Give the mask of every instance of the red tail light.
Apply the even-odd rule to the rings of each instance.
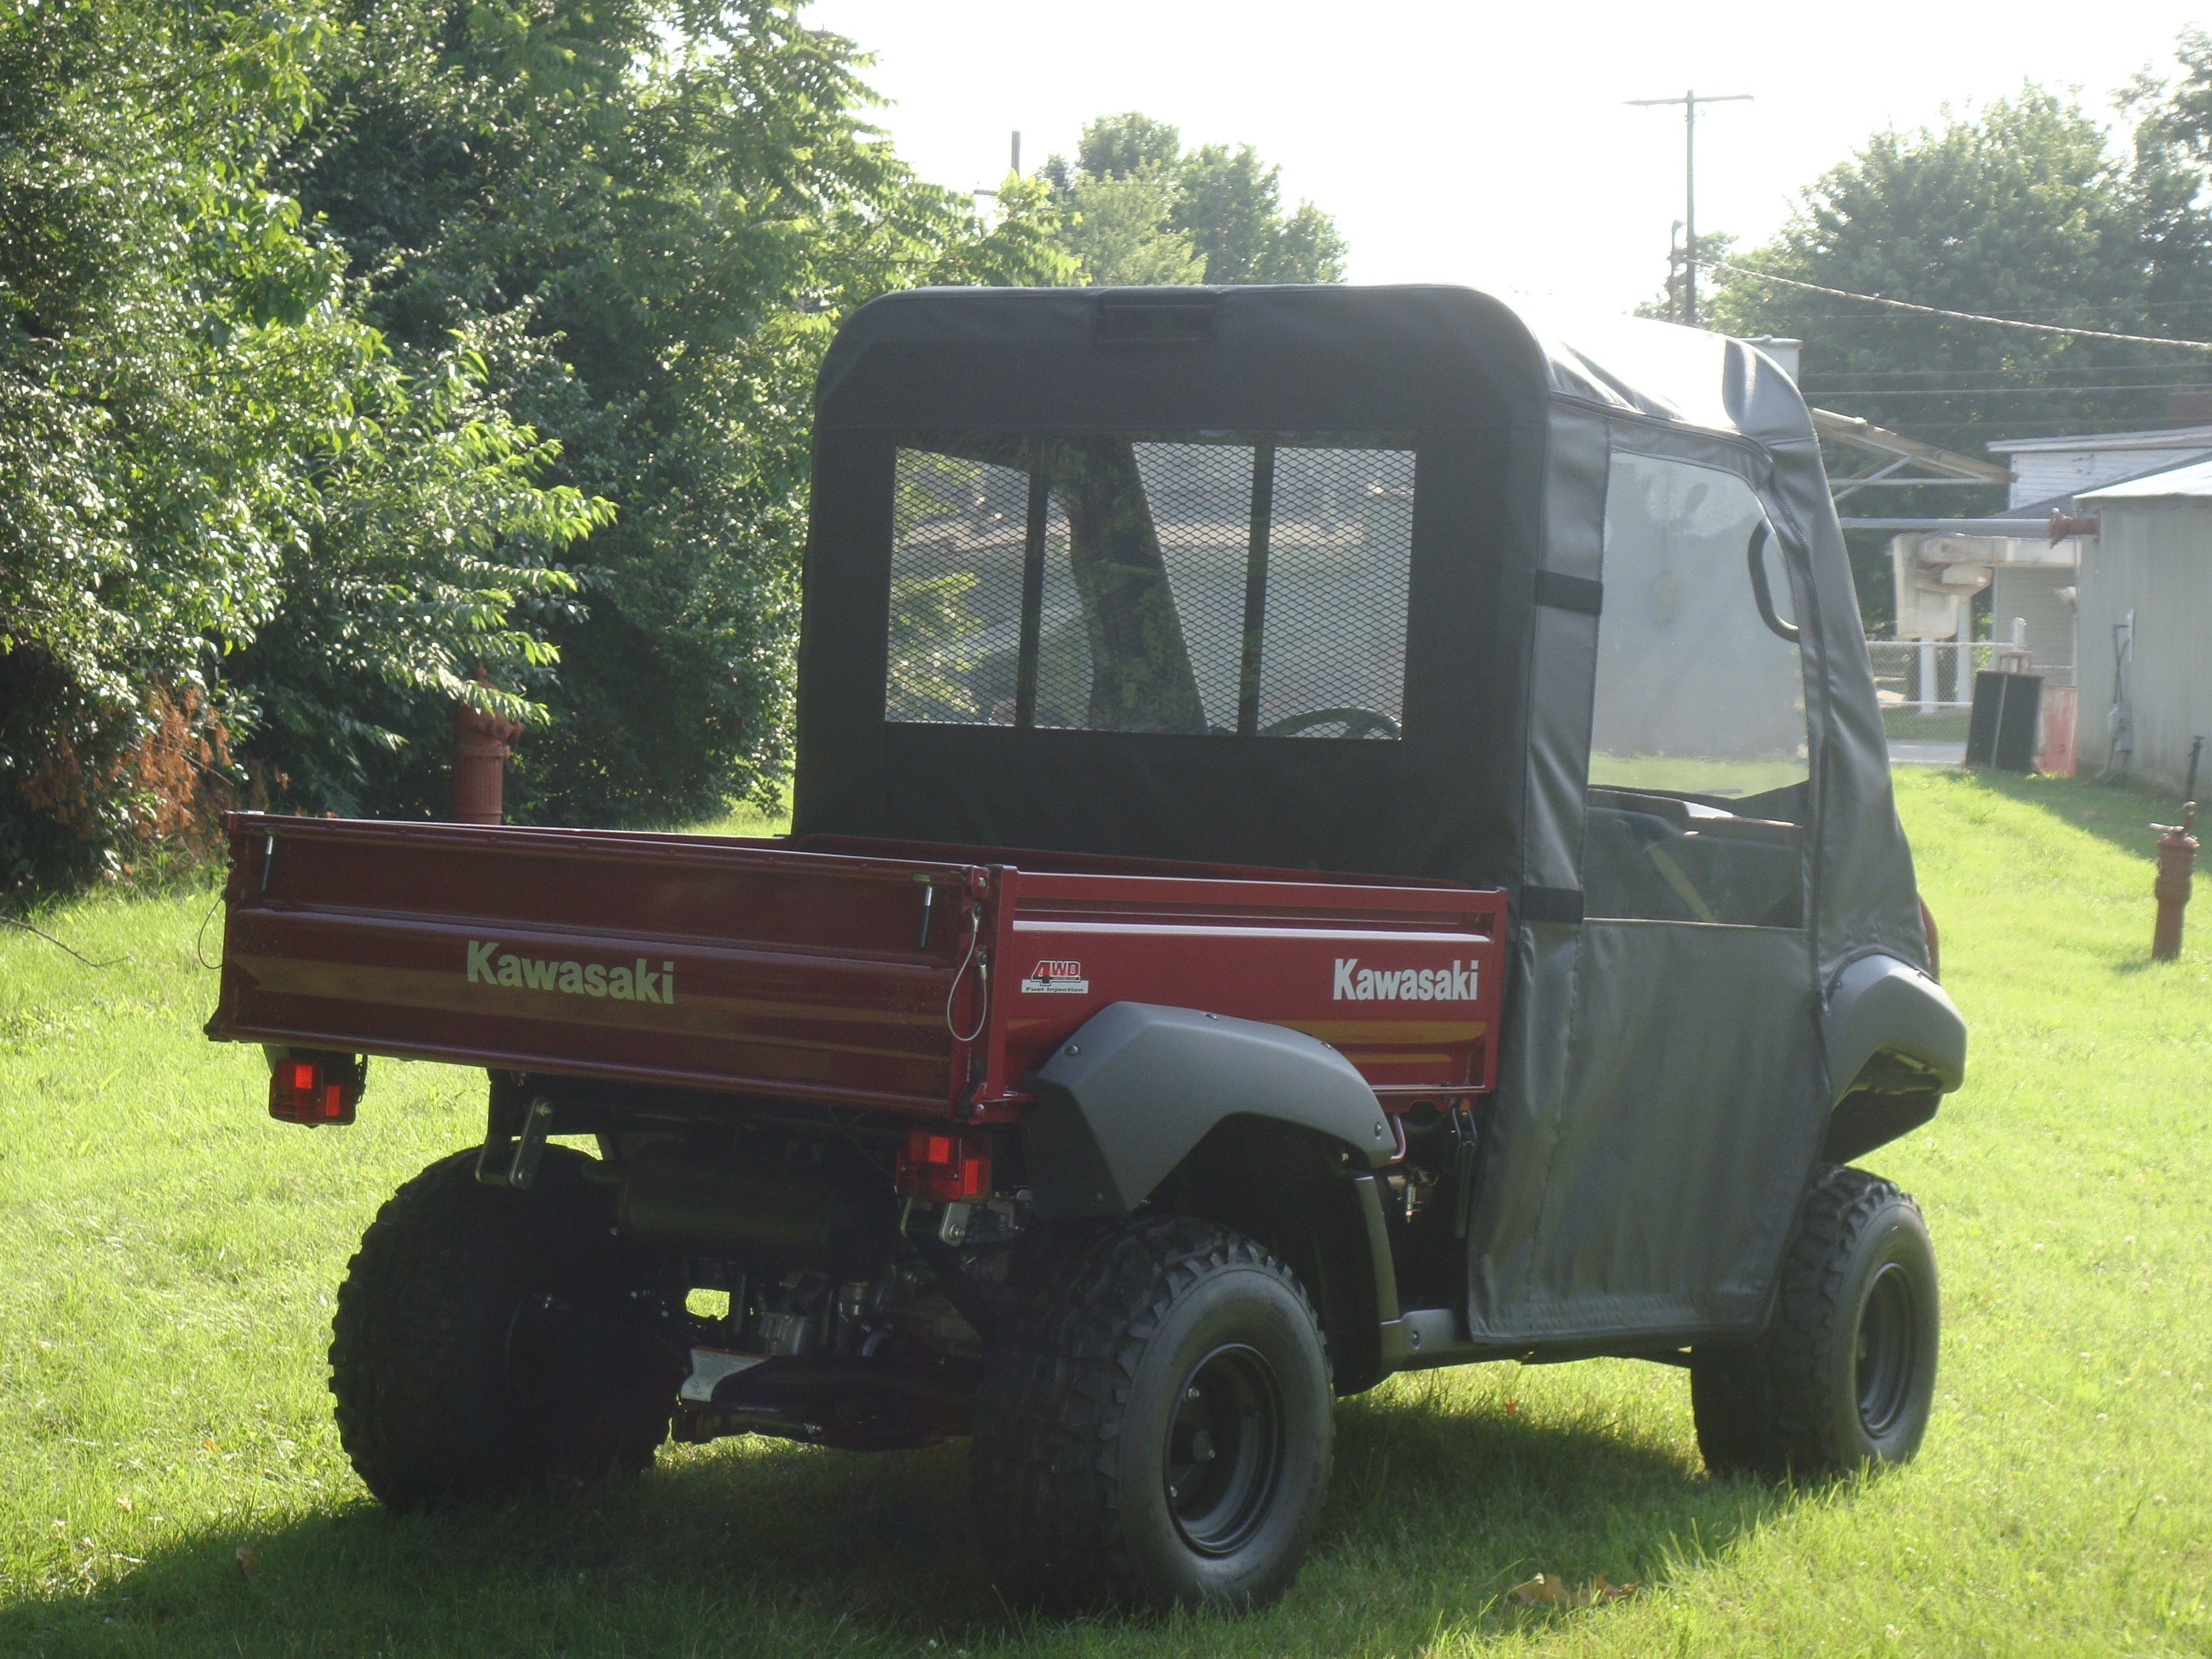
[[[991,1164],[988,1140],[983,1136],[931,1130],[909,1131],[896,1161],[894,1183],[900,1195],[936,1202],[971,1202],[988,1196],[991,1189]]]
[[[355,1107],[361,1092],[365,1066],[355,1056],[330,1054],[297,1055],[286,1054],[272,1056],[269,1110],[272,1119],[309,1126],[351,1124],[355,1120]]]

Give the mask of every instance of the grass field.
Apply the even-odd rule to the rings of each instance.
[[[308,1133],[267,1120],[259,1054],[200,1039],[215,981],[193,955],[209,895],[78,903],[40,921],[108,968],[95,972],[27,935],[0,934],[0,1655],[214,1656],[1270,1654],[2212,1654],[2212,900],[2200,902],[2184,961],[2148,966],[2151,800],[2075,784],[1911,771],[1899,776],[1900,803],[1944,936],[1946,980],[1974,1029],[1970,1081],[1929,1128],[1865,1160],[1919,1196],[1938,1241],[1947,1319],[1937,1417],[1920,1461],[1888,1476],[1802,1491],[1707,1479],[1696,1454],[1683,1374],[1620,1361],[1539,1370],[1498,1366],[1396,1381],[1341,1407],[1336,1483],[1316,1551],[1289,1598],[1252,1619],[1039,1623],[998,1605],[965,1524],[962,1449],[866,1458],[745,1441],[672,1453],[635,1488],[566,1504],[409,1519],[374,1507],[343,1462],[329,1419],[323,1358],[332,1289],[357,1236],[386,1193],[427,1161],[481,1135],[480,1078],[448,1069],[379,1062],[358,1127]],[[1579,1586],[1601,1572],[1637,1594],[1581,1611],[1522,1608],[1506,1592],[1539,1571]]]

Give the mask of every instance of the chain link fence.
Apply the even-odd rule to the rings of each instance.
[[[1885,728],[1893,759],[1953,760],[1961,757],[1967,736],[1975,673],[1997,666],[1999,653],[2013,648],[2000,641],[1869,640],[1868,645]],[[2075,683],[2072,664],[2032,660],[2029,671],[2044,677],[2047,686],[2071,686]]]

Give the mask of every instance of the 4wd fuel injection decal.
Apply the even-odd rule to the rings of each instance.
[[[544,990],[596,998],[668,1005],[674,1001],[674,963],[664,960],[653,972],[645,958],[634,958],[635,966],[534,959],[502,952],[500,941],[467,941],[466,981]]]
[[[1027,994],[1088,994],[1090,988],[1080,962],[1071,960],[1042,960],[1037,963],[1031,975],[1021,981],[1021,990]]]
[[[1472,1002],[1479,999],[1479,963],[1453,961],[1447,969],[1362,969],[1358,958],[1334,958],[1332,1000]]]

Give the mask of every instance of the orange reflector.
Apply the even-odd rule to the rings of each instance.
[[[984,1136],[914,1130],[908,1134],[897,1157],[894,1174],[894,1188],[902,1196],[942,1203],[974,1201],[988,1196],[992,1185],[989,1140]]]

